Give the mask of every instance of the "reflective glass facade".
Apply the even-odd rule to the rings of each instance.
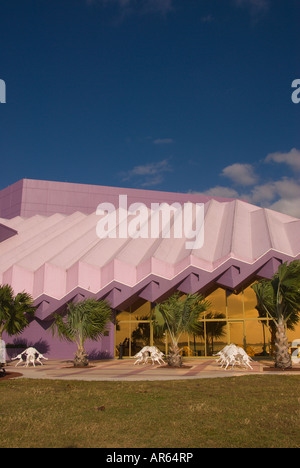
[[[270,318],[260,317],[256,308],[256,296],[250,285],[238,293],[219,288],[207,294],[206,298],[212,306],[200,317],[201,329],[200,335],[181,335],[179,346],[182,350],[182,354],[189,357],[210,356],[215,354],[226,345],[232,343],[242,346],[250,356],[262,354],[271,354],[274,350],[272,333],[275,329]],[[123,344],[123,357],[133,357],[145,345],[154,345],[167,355],[170,342],[167,331],[160,337],[153,326],[152,317],[151,303],[139,298],[132,306],[125,310],[116,312],[115,355],[118,356],[120,343]],[[294,331],[286,330],[289,342],[300,338],[300,326],[297,326]]]

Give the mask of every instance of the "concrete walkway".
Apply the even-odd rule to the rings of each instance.
[[[184,358],[184,367],[180,368],[173,368],[149,364],[145,365],[134,365],[134,359],[91,361],[90,367],[81,369],[73,367],[72,361],[45,361],[44,366],[38,365],[35,368],[31,366],[27,368],[22,365],[15,367],[15,363],[9,363],[6,368],[7,372],[19,372],[24,378],[93,381],[144,381],[167,380],[178,380],[208,378],[225,377],[258,374],[268,374],[273,373],[286,375],[288,373],[300,375],[300,372],[278,372],[266,371],[266,367],[271,367],[273,364],[269,361],[256,361],[252,362],[253,370],[236,367],[233,369],[223,369],[217,364],[215,359],[192,359]]]

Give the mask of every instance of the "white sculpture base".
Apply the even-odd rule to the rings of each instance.
[[[30,347],[12,359],[13,360],[19,359],[15,367],[24,362],[26,367],[28,367],[31,363],[35,368],[35,364],[38,363],[42,365],[41,359],[47,360],[49,359],[45,357],[34,348]],[[23,355],[26,356],[26,361],[23,360]]]
[[[150,359],[152,362],[152,366],[156,363],[160,365],[166,364],[165,363],[163,359],[164,354],[156,347],[154,346],[146,346],[140,350],[134,357],[138,359],[134,362],[134,365],[144,363],[142,364],[146,364]]]
[[[223,367],[227,370],[230,365],[232,370],[235,365],[237,365],[248,368],[253,369],[250,363],[253,359],[248,355],[244,349],[233,344],[231,344],[226,346],[219,352],[214,356],[219,356],[217,362]]]

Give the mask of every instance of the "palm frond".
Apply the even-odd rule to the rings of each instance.
[[[36,309],[33,305],[33,298],[25,292],[19,293],[15,296],[12,287],[9,285],[4,285],[0,287],[0,334],[4,331],[11,336],[20,334],[29,324],[29,320],[34,317]]]
[[[178,344],[181,335],[184,333],[200,335],[202,331],[202,327],[199,321],[200,315],[210,307],[210,303],[205,300],[200,294],[189,294],[184,297],[181,296],[179,292],[175,292],[170,298],[156,306],[155,311],[155,320],[158,327],[165,327],[168,331],[173,344]]]
[[[51,327],[53,335],[57,335],[60,339],[76,343],[82,347],[87,339],[94,340],[100,339],[109,328],[109,325],[112,319],[112,316],[110,307],[106,301],[97,301],[93,299],[87,299],[76,303],[69,303],[66,312],[64,316],[56,314],[54,317],[54,321]]]
[[[296,260],[288,264],[287,262],[279,266],[278,271],[270,280],[263,279],[253,285],[252,288],[256,294],[257,302],[256,309],[258,310],[260,317],[268,316],[274,320],[277,324],[281,319],[285,322],[288,328],[293,329],[294,325],[299,322],[300,302],[300,261]]]

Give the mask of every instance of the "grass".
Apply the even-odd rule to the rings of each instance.
[[[267,375],[165,382],[88,382],[26,379],[2,381],[0,385],[0,448],[58,448],[69,447],[88,448],[92,447],[103,448],[182,448],[261,447],[300,448],[300,376]]]

